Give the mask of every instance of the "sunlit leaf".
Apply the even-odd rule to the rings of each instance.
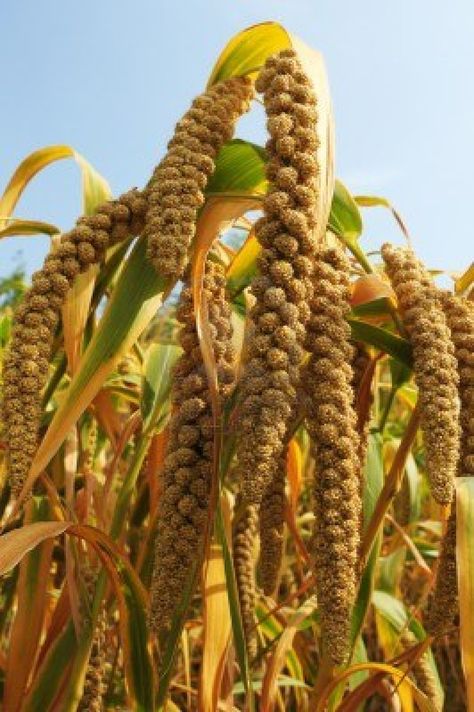
[[[289,619],[274,649],[266,666],[263,683],[261,701],[262,708],[268,712],[272,712],[275,708],[278,677],[285,664],[287,652],[292,646],[294,637],[298,631],[300,624],[315,612],[317,605],[315,598],[309,598]]]
[[[206,193],[210,195],[220,192],[259,195],[265,194],[267,187],[267,182],[265,172],[265,152],[262,147],[252,143],[238,139],[234,139],[225,144],[220,151],[217,158],[215,171],[208,182]]]
[[[472,612],[474,608],[474,477],[462,477],[457,480],[456,493],[456,513],[457,517],[456,550],[458,577],[460,620],[460,632],[462,663],[465,677],[469,710],[474,710],[474,632],[472,624]]]
[[[10,635],[3,701],[4,708],[14,712],[19,709],[31,673],[35,662],[47,610],[49,578],[54,542],[52,536],[37,546],[24,557],[20,564],[18,583],[17,608]],[[49,503],[46,498],[31,498],[26,507],[25,524],[32,524],[47,519],[50,512]]]
[[[209,547],[207,558],[204,565],[203,580],[203,642],[202,665],[200,680],[200,690],[201,708],[203,712],[212,712],[216,709],[219,698],[219,693],[226,661],[231,631],[231,622],[226,583],[224,558],[221,545],[214,536]],[[230,537],[230,510],[227,500],[223,499],[222,503],[227,537]]]
[[[363,227],[360,212],[356,203],[352,195],[341,181],[337,180],[335,184],[334,192],[328,226],[335,233],[348,239],[356,239],[360,236]]]
[[[51,224],[39,221],[15,218],[7,219],[0,215],[0,223],[5,226],[0,230],[0,240],[2,237],[15,236],[29,236],[37,234],[50,235],[54,235],[60,232],[59,228]]]
[[[471,263],[467,270],[456,280],[455,285],[455,291],[458,295],[468,291],[474,281],[474,263]]]
[[[156,312],[162,301],[162,293],[166,286],[165,280],[159,276],[146,258],[146,246],[144,240],[139,240],[128,260],[122,272],[99,325],[80,362],[76,373],[69,386],[48,430],[37,451],[23,492],[28,491],[39,474],[51,459],[64,440],[70,428],[74,424],[96,395],[104,382],[123,354],[127,352]]]
[[[316,184],[319,197],[316,213],[317,237],[321,240],[325,233],[334,189],[334,129],[331,103],[328,82],[323,58],[320,53],[307,46],[297,37],[289,33],[280,25],[274,22],[266,22],[246,29],[234,36],[225,47],[212,70],[208,85],[233,76],[249,75],[254,78],[269,56],[284,49],[293,48],[305,72],[311,81],[318,99],[318,132],[319,146],[317,150],[317,157],[319,168]]]
[[[84,207],[86,213],[91,213],[96,205],[110,195],[110,189],[107,183],[87,161],[83,156],[68,145],[53,145],[38,150],[32,153],[19,164],[0,199],[0,228],[6,228],[5,218],[12,215],[16,205],[28,184],[37,173],[52,163],[61,160],[72,158],[77,162],[81,169],[83,185]]]
[[[167,400],[170,390],[173,368],[181,353],[181,347],[171,344],[152,344],[147,352],[143,380],[141,404],[141,409],[144,429],[147,430],[152,423],[159,425],[166,413],[168,408]]]
[[[352,331],[352,338],[356,341],[361,341],[378,349],[390,355],[402,363],[410,369],[412,365],[412,352],[411,347],[408,341],[374,325],[351,318],[348,320]]]
[[[383,486],[384,476],[381,452],[381,438],[376,435],[370,435],[368,442],[367,454],[364,472],[363,503],[363,521],[365,530],[374,512],[377,501]],[[374,583],[375,570],[381,542],[378,536],[376,543],[373,547],[367,563],[362,574],[356,601],[353,610],[351,625],[351,641],[353,648],[362,629],[371,600]]]
[[[26,554],[37,546],[43,541],[47,539],[56,537],[67,529],[70,523],[63,521],[42,521],[23,525],[23,526],[0,536],[0,575],[3,575],[17,565]]]
[[[221,53],[215,64],[208,82],[209,86],[219,81],[235,76],[249,75],[255,76],[268,57],[276,52],[291,46],[290,35],[282,26],[275,22],[265,22],[248,28],[239,33],[232,38]]]

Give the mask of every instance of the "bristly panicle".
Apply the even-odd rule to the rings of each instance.
[[[260,580],[264,593],[269,596],[273,594],[277,585],[282,561],[284,540],[285,488],[287,467],[285,450],[280,457],[275,467],[271,481],[264,493],[263,498],[264,505],[261,507],[259,520],[260,528],[260,543],[259,566]]]
[[[240,498],[236,501],[233,528],[233,557],[241,614],[249,659],[255,659],[257,652],[257,637],[255,625],[254,612],[256,595],[255,584],[255,552],[258,524],[258,513],[255,505],[243,505]]]
[[[42,268],[33,275],[32,286],[15,314],[11,344],[3,366],[3,414],[9,451],[9,474],[12,493],[16,497],[21,490],[37,446],[41,406],[41,393],[47,380],[53,340],[67,292],[78,274],[85,271],[92,265],[101,262],[108,247],[128,236],[140,233],[143,228],[147,201],[139,191],[131,191],[118,199],[102,204],[94,216],[80,217],[75,228],[62,236],[60,243],[47,257]]]
[[[94,634],[84,684],[82,697],[77,708],[77,712],[103,712],[104,708],[103,697],[106,691],[106,687],[104,684],[105,662],[106,657],[105,638],[107,623],[106,611],[104,610],[100,613]]]
[[[252,282],[251,289],[255,302],[250,314],[254,332],[249,344],[242,384],[237,455],[244,501],[259,507],[266,488],[271,481],[275,461],[282,455],[287,427],[295,404],[295,397],[309,312],[309,302],[312,292],[311,280],[316,240],[314,234],[317,198],[316,181],[319,166],[316,159],[317,137],[316,99],[310,83],[292,50],[286,50],[268,59],[256,82],[256,89],[263,93],[269,132],[267,174],[271,187],[264,201],[264,216],[256,224],[256,237],[262,248],[258,263],[259,274]]]
[[[342,664],[348,655],[350,616],[356,593],[361,512],[360,485],[359,439],[356,429],[356,417],[353,405],[352,368],[353,349],[350,343],[350,328],[346,320],[349,309],[349,262],[340,247],[321,250],[316,263],[314,281],[315,287],[308,330],[307,347],[311,355],[305,375],[305,387],[308,395],[307,427],[312,440],[316,468],[314,490],[315,524],[312,548],[317,585],[317,594],[325,649],[335,664]]]
[[[413,349],[413,363],[415,380],[418,387],[421,422],[425,445],[427,472],[433,497],[439,504],[449,504],[453,496],[455,475],[458,461],[460,436],[459,417],[458,376],[450,332],[433,283],[428,272],[410,249],[395,248],[386,243],[381,250],[387,272],[397,297],[400,312]]]
[[[352,385],[354,396],[354,405],[357,415],[357,429],[359,436],[359,458],[361,469],[361,474],[366,462],[369,432],[371,405],[373,401],[373,396],[370,388],[367,396],[368,402],[364,405],[362,390],[368,369],[371,363],[371,357],[367,348],[361,342],[353,342],[354,353],[352,363],[353,376]],[[363,478],[361,478],[361,492],[363,485]]]
[[[214,173],[216,156],[225,142],[232,138],[236,121],[248,110],[253,94],[253,85],[247,77],[235,77],[216,84],[194,100],[191,107],[177,125],[165,157],[156,169],[147,187],[149,207],[146,220],[147,254],[159,273],[167,276],[180,277],[185,269],[189,250],[195,231],[198,210],[204,202],[204,191],[210,176]]]
[[[174,610],[182,595],[192,566],[201,559],[203,542],[209,507],[214,449],[214,432],[210,391],[197,334],[189,272],[178,305],[177,316],[182,325],[180,342],[184,352],[176,366],[172,394],[173,411],[169,428],[170,434],[162,474],[162,483],[151,592],[151,626],[157,635],[169,628]],[[234,379],[234,353],[231,342],[230,308],[225,295],[225,270],[221,264],[208,260],[204,280],[205,296],[208,304],[209,324],[217,370],[220,396],[227,395]]]
[[[436,679],[432,669],[426,652],[413,663],[410,669],[410,674],[414,679],[417,686],[426,696],[433,706],[434,712],[442,712],[442,701],[439,694]],[[402,633],[401,642],[404,649],[408,649],[415,646],[419,642],[410,630],[407,630]]]
[[[459,377],[461,440],[461,452],[458,465],[458,476],[474,476],[474,314],[471,306],[467,301],[448,292],[444,292],[440,296],[454,345]],[[458,607],[456,552],[456,507],[453,503],[445,534],[442,542],[434,589],[425,620],[427,630],[434,635],[443,634],[452,624]]]
[[[103,696],[106,692],[104,681],[106,654],[105,640],[107,628],[107,608],[102,604],[94,631],[84,683],[82,696],[77,708],[77,712],[104,712]],[[88,563],[82,569],[83,578],[89,603],[91,603],[93,598],[97,581],[97,570]],[[90,614],[90,610],[83,610],[82,615],[87,618]]]

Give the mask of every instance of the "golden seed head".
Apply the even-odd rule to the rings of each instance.
[[[397,249],[386,243],[381,250],[386,269],[394,288],[405,327],[413,348],[413,364],[415,379],[418,388],[422,430],[424,436],[427,472],[433,496],[439,504],[448,504],[453,499],[454,479],[458,463],[460,435],[459,418],[458,375],[451,336],[430,275],[410,249]],[[431,378],[436,372],[436,379]]]
[[[298,380],[308,309],[307,303],[311,289],[305,278],[310,273],[314,250],[310,234],[314,227],[314,206],[318,197],[313,179],[307,181],[309,199],[304,206],[295,195],[296,188],[305,178],[301,173],[301,166],[314,160],[312,147],[307,154],[298,152],[296,134],[304,127],[290,93],[287,101],[281,92],[283,85],[291,92],[298,86],[310,86],[295,56],[290,60],[285,52],[271,57],[261,71],[256,84],[257,90],[263,92],[269,133],[267,174],[271,187],[264,201],[264,217],[256,222],[255,234],[263,249],[258,263],[259,273],[251,283],[256,302],[250,314],[254,330],[247,353],[242,386],[241,417],[237,451],[239,467],[243,479],[242,490],[244,501],[259,506],[266,488],[272,479],[273,463],[282,456],[284,435],[294,405],[295,390]],[[310,131],[316,135],[315,97],[307,90],[299,95],[303,105],[307,105],[314,118]],[[256,369],[261,371],[260,381],[255,381]],[[268,433],[268,424],[272,425],[272,434]],[[282,381],[281,373],[290,376]]]
[[[264,504],[260,510],[260,544],[259,567],[261,585],[266,595],[272,595],[277,585],[283,553],[283,545],[285,498],[286,464],[286,450],[279,459],[275,467],[270,484],[263,494]]]
[[[60,244],[46,258],[42,269],[34,274],[31,289],[27,292],[24,301],[15,314],[11,342],[4,364],[4,398],[2,407],[9,450],[9,473],[12,492],[15,498],[21,490],[35,452],[38,433],[41,396],[47,377],[52,344],[61,309],[70,286],[81,270],[97,260],[108,242],[108,233],[113,226],[108,216],[119,210],[122,219],[131,220],[131,213],[120,198],[115,202],[102,204],[97,215],[79,218],[75,228],[61,237]],[[25,414],[19,430],[18,421],[12,421],[12,414],[19,410]],[[17,355],[24,356],[18,361],[20,368],[12,368],[17,362]],[[141,200],[137,193],[134,199]]]
[[[346,328],[345,315],[349,308],[349,262],[340,248],[321,249],[316,261],[314,283],[317,297],[311,301],[312,314],[308,327],[307,347],[311,355],[305,375],[305,386],[308,396],[307,427],[312,440],[316,469],[314,489],[315,524],[312,548],[317,584],[318,607],[320,611],[324,643],[328,653],[335,664],[341,664],[347,658],[349,641],[350,617],[356,594],[361,511],[360,487],[359,438],[355,426],[356,421],[353,404],[350,334]],[[329,336],[327,330],[328,313],[332,328]]]
[[[162,474],[162,491],[155,548],[155,563],[151,588],[151,603],[150,624],[155,633],[166,630],[170,625],[175,606],[186,583],[186,577],[196,559],[202,556],[202,546],[208,514],[214,444],[214,429],[210,395],[196,328],[190,281],[191,276],[189,269],[176,314],[183,325],[180,338],[184,351],[176,367],[172,395],[174,407],[170,424],[170,437]],[[214,356],[218,373],[225,369],[225,382],[219,381],[219,393],[223,398],[229,391],[234,380],[229,377],[233,372],[233,351],[226,347],[232,336],[230,316],[225,293],[225,273],[222,265],[208,259],[204,281],[206,294],[209,301],[209,326],[213,336]]]
[[[241,614],[249,658],[254,659],[257,652],[257,640],[255,628],[254,611],[256,592],[255,593],[254,553],[258,524],[258,514],[255,505],[243,505],[238,497],[234,511],[233,534],[233,559],[238,591]]]
[[[433,706],[434,712],[442,712],[442,701],[440,698],[439,690],[436,678],[431,666],[427,653],[425,652],[413,662],[410,666],[409,674],[413,677],[419,690],[424,693]],[[415,646],[419,642],[414,634],[409,630],[405,630],[402,634],[400,641],[403,648],[407,650]]]
[[[204,200],[203,192],[215,167],[215,157],[224,143],[231,138],[236,121],[248,108],[253,92],[252,83],[245,77],[229,79],[211,87],[202,95],[193,101],[192,107],[177,124],[173,138],[169,143],[166,156],[157,168],[147,187],[149,206],[146,219],[147,254],[160,275],[180,277],[186,266],[189,248],[194,235],[198,209]]]

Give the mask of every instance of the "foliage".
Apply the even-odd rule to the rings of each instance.
[[[176,284],[157,274],[147,259],[144,237],[131,237],[109,249],[100,268],[91,268],[72,289],[56,334],[43,401],[41,439],[20,500],[10,499],[5,436],[0,441],[0,577],[0,689],[5,711],[83,709],[91,683],[91,652],[102,635],[100,696],[103,709],[174,710],[262,709],[332,710],[395,709],[435,709],[411,672],[420,659],[426,660],[435,683],[437,698],[449,697],[452,711],[464,709],[466,693],[474,705],[470,613],[474,586],[472,536],[474,491],[471,480],[461,477],[458,494],[458,560],[461,620],[442,640],[428,637],[422,624],[447,512],[432,500],[427,485],[423,441],[418,429],[412,348],[383,268],[362,249],[363,221],[359,207],[392,206],[384,197],[355,198],[340,181],[332,182],[332,126],[330,110],[322,101],[320,109],[329,120],[324,138],[329,163],[322,167],[328,201],[324,219],[329,243],[343,244],[351,255],[352,310],[348,317],[353,341],[364,345],[369,357],[356,393],[357,416],[370,427],[364,472],[362,561],[357,598],[352,613],[350,660],[339,668],[332,667],[321,647],[321,624],[310,557],[313,516],[311,497],[314,461],[303,417],[296,424],[288,451],[283,556],[276,593],[268,597],[258,590],[256,611],[259,654],[249,660],[232,557],[232,520],[238,510],[234,463],[234,428],[238,429],[238,388],[226,399],[218,416],[218,432],[222,434],[203,567],[196,566],[177,603],[172,626],[166,638],[157,641],[148,632],[149,597],[164,459],[170,429],[172,372],[181,353],[176,316]],[[193,245],[195,304],[202,303],[198,275],[210,248],[225,267],[237,352],[242,354],[250,283],[257,270],[258,245],[252,223],[267,188],[264,148],[236,138],[222,147],[200,213]],[[209,84],[233,76],[255,76],[270,54],[292,46],[324,99],[328,99],[322,59],[274,22],[244,30],[231,41],[215,65]],[[110,194],[105,180],[71,148],[60,146],[42,149],[23,160],[0,200],[0,235],[46,233],[56,240],[57,227],[12,217],[17,201],[33,176],[53,161],[73,157],[82,165],[84,211],[89,214]],[[0,353],[3,359],[10,338],[11,312],[24,294],[24,275],[17,272],[1,282]],[[196,312],[204,359],[211,379],[215,374],[207,317],[199,307]],[[455,292],[468,294],[473,276],[469,269],[456,281]],[[401,639],[409,628],[418,644],[404,649]],[[462,683],[461,647],[468,685]]]

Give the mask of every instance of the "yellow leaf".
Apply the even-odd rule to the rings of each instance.
[[[30,220],[11,217],[11,218],[0,215],[0,222],[4,227],[0,231],[0,240],[2,237],[15,236],[28,236],[36,234],[54,235],[60,232],[59,228],[51,224],[40,221]]]
[[[14,173],[0,199],[0,229],[8,226],[8,216],[12,215],[16,205],[27,185],[38,172],[55,161],[72,158],[79,164],[82,173],[83,189],[84,211],[89,214],[93,211],[91,205],[96,205],[110,195],[110,189],[107,183],[81,155],[68,145],[53,145],[35,151],[22,161]],[[0,231],[0,237],[4,235]]]
[[[4,709],[16,712],[20,707],[30,674],[35,663],[48,604],[49,577],[54,543],[52,538],[46,540],[34,551],[25,556],[21,562],[17,588],[17,606],[9,641],[3,703]],[[30,524],[47,518],[49,514],[49,504],[46,498],[31,498],[25,509],[25,523]]]
[[[399,689],[405,685],[410,689],[413,699],[417,704],[420,712],[436,712],[434,705],[417,687],[413,681],[407,676],[405,672],[389,664],[383,663],[368,662],[350,666],[336,675],[327,686],[317,701],[315,712],[324,712],[329,698],[333,690],[342,682],[357,672],[367,671],[372,674],[383,673],[390,675]]]
[[[316,214],[316,237],[322,240],[325,234],[335,185],[334,168],[334,126],[329,88],[324,61],[321,54],[304,44],[300,39],[288,32],[277,22],[267,22],[247,28],[232,38],[221,53],[212,71],[208,85],[233,76],[247,75],[254,78],[269,56],[289,47],[294,49],[303,68],[313,85],[318,100],[318,131],[319,147],[316,152],[319,168],[317,187],[319,198]]]
[[[277,698],[278,686],[278,678],[286,663],[287,655],[292,648],[294,638],[301,623],[307,619],[317,609],[317,604],[315,598],[311,597],[292,615],[280,636],[272,654],[266,665],[265,673],[262,686],[261,705],[261,709],[267,712],[273,712]]]
[[[471,263],[468,269],[456,280],[455,285],[455,291],[458,295],[468,291],[474,281],[474,263]]]
[[[272,54],[290,46],[291,42],[289,33],[279,24],[275,22],[265,22],[247,28],[233,37],[222,51],[215,64],[208,82],[208,86],[232,76],[248,75],[255,78],[257,73],[268,57]]]
[[[206,259],[214,241],[239,217],[260,205],[254,198],[224,197],[226,198],[211,198],[206,203],[197,224],[192,269],[193,298],[196,317],[196,326],[214,407],[213,409],[217,416],[217,385],[212,336],[209,332],[207,317],[207,306],[204,300],[203,283]]]
[[[289,444],[287,454],[287,471],[290,495],[289,500],[293,514],[296,514],[297,505],[302,483],[303,459],[301,449],[298,442],[293,438]]]
[[[77,276],[72,287],[68,292],[62,310],[62,318],[64,342],[64,349],[67,357],[69,372],[72,376],[76,373],[81,354],[84,332],[89,314],[89,310],[94,288],[96,277],[99,271],[97,266],[93,266],[84,273]]]
[[[44,521],[42,522],[28,524],[0,536],[0,575],[3,575],[15,567],[22,558],[26,554],[43,541],[49,538],[57,536],[65,531],[69,527],[71,523],[66,521]]]
[[[256,259],[261,250],[261,247],[256,238],[253,230],[251,230],[247,238],[233,259],[227,271],[227,279],[229,294],[233,297],[240,293],[248,283],[256,264]]]
[[[460,636],[462,661],[466,684],[469,712],[474,712],[474,628],[472,624],[472,612],[474,608],[474,477],[462,477],[457,480],[456,492],[457,538],[457,563],[460,617]]]
[[[200,712],[214,712],[217,708],[219,693],[226,662],[231,630],[231,621],[227,591],[225,569],[222,548],[214,536],[209,547],[208,556],[204,566],[203,609],[203,656],[200,685]],[[222,497],[222,508],[227,536],[231,538],[230,511],[228,500]]]

